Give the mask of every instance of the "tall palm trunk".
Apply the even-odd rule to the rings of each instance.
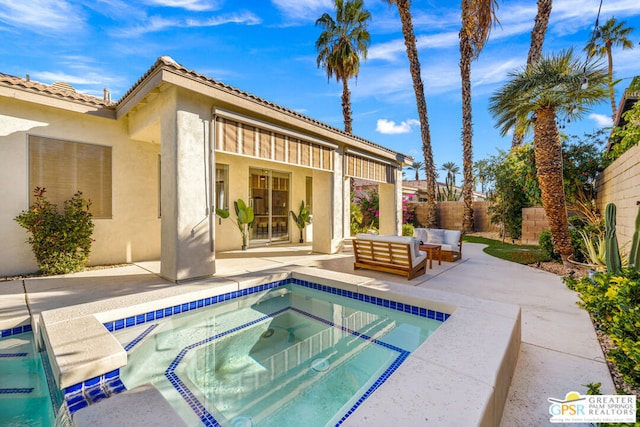
[[[425,165],[426,178],[427,213],[427,227],[432,227],[436,226],[436,176],[431,143],[426,100],[424,94],[424,89],[422,80],[415,35],[413,30],[411,13],[409,7],[411,3],[407,0],[397,0],[396,3],[399,13],[402,25],[402,30],[410,66],[410,70],[412,77],[421,128],[422,146]]]
[[[563,184],[562,146],[556,123],[556,114],[554,108],[542,108],[537,111],[537,117],[534,130],[534,150],[538,179],[543,207],[546,214],[549,226],[553,239],[555,248],[560,254],[565,265],[568,257],[574,252],[569,232]]]
[[[613,70],[612,47],[612,42],[607,40],[606,47],[608,62],[608,83],[609,95],[612,111],[612,123],[615,123],[617,108],[615,100],[614,90],[613,75]]]
[[[343,77],[342,84],[343,82],[342,105],[345,129],[345,132],[352,134],[352,121],[351,114],[350,91],[348,85],[348,79]]]
[[[472,140],[473,131],[472,122],[471,83],[471,60],[473,53],[467,33],[464,29],[459,32],[460,40],[460,50],[461,54],[460,65],[462,85],[462,119],[463,127],[462,131],[463,151],[463,202],[464,202],[462,226],[464,231],[473,231],[474,226],[473,209],[473,163]]]
[[[531,35],[531,41],[527,61],[527,65],[528,67],[538,62],[542,53],[542,49],[552,7],[552,0],[537,0],[537,13]],[[522,145],[524,135],[516,130],[513,135],[512,144],[512,148]]]

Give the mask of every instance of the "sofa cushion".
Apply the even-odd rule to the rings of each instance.
[[[444,240],[445,230],[439,229],[428,229],[427,232],[427,243],[438,244],[443,244]]]
[[[382,235],[374,235],[361,233],[354,236],[358,240],[363,240],[376,241],[396,243],[405,244],[409,245],[412,262],[413,264],[422,260],[426,256],[426,252],[420,251],[419,248],[419,242],[414,238],[410,236]]]
[[[444,238],[443,243],[449,245],[450,245],[456,248],[456,252],[460,240],[461,234],[462,233],[458,230],[445,230],[444,233]]]
[[[355,236],[357,240],[370,240],[388,242],[399,243],[403,243],[408,244],[412,242],[413,238],[410,236],[385,235],[376,235],[360,233]]]
[[[420,256],[420,251],[419,247],[420,245],[420,241],[414,238],[412,241],[413,251],[413,259],[414,259]]]
[[[426,243],[427,241],[427,229],[425,228],[414,228],[414,238],[416,238],[419,242]]]

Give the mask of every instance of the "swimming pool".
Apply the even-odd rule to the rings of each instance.
[[[248,289],[245,295],[220,302],[199,310],[151,319],[140,317],[138,324],[116,329],[127,324],[126,319],[108,324],[128,354],[128,364],[119,371],[121,380],[128,390],[152,382],[189,425],[224,426],[250,425],[259,426],[293,425],[303,418],[308,426],[336,425],[341,423],[401,365],[412,351],[428,338],[449,315],[419,307],[302,281],[285,281],[267,285],[268,290]]]
[[[36,349],[33,333],[29,327],[24,331],[20,330],[15,334],[6,333],[0,340],[0,426],[52,426],[55,419],[52,402],[44,372],[41,357]]]

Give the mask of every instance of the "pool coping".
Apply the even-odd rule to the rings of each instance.
[[[455,295],[433,289],[421,288],[307,267],[284,267],[271,270],[229,277],[195,281],[141,294],[125,296],[42,312],[35,323],[42,333],[43,343],[52,361],[53,376],[59,385],[64,388],[126,366],[126,352],[102,323],[162,308],[190,302],[209,296],[241,291],[261,284],[293,278],[448,313],[453,314],[444,324],[397,369],[395,373],[346,420],[344,425],[360,425],[382,419],[407,424],[424,424],[426,419],[434,424],[497,425],[500,421],[510,383],[514,373],[520,344],[520,310],[517,306]],[[93,404],[79,412],[101,411],[101,404]],[[108,411],[104,411],[104,425],[110,425]],[[488,338],[486,332],[489,328],[493,332]]]

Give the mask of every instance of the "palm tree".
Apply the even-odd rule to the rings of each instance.
[[[446,180],[447,182],[451,182],[454,187],[456,184],[456,180],[455,176],[460,172],[460,168],[455,163],[451,162],[447,162],[442,165],[440,169],[447,172]]]
[[[407,166],[407,170],[408,169],[415,172],[415,180],[419,182],[419,173],[424,167],[424,163],[419,161],[414,161],[411,166]]]
[[[396,4],[400,16],[405,43],[416,100],[421,130],[422,145],[424,160],[424,166],[426,174],[426,188],[427,210],[425,224],[428,228],[436,226],[436,177],[435,166],[433,158],[427,107],[421,73],[415,34],[414,34],[410,9],[410,0],[386,0],[391,4]]]
[[[527,67],[538,62],[542,53],[542,49],[552,7],[552,0],[537,0],[537,12],[533,28],[531,34],[531,41],[527,61]],[[513,132],[512,147],[517,147],[521,145],[524,137],[524,134],[519,130],[524,126],[517,124]]]
[[[562,146],[556,120],[558,116],[574,120],[579,118],[595,104],[606,98],[606,70],[597,64],[581,64],[570,49],[554,56],[542,57],[539,62],[509,74],[507,83],[491,97],[489,107],[503,136],[516,125],[517,121],[533,126],[534,136],[534,152],[542,203],[547,217],[555,248],[565,263],[573,251],[568,226],[563,184]],[[582,90],[581,86],[584,76],[591,82],[586,89]]]
[[[345,132],[352,133],[352,125],[350,95],[348,84],[349,79],[358,75],[360,64],[360,58],[366,60],[367,51],[370,40],[370,36],[367,30],[367,24],[371,17],[370,12],[363,9],[363,0],[335,0],[336,21],[328,13],[324,13],[316,22],[316,26],[320,26],[324,29],[316,42],[316,48],[318,52],[317,61],[317,66],[325,69],[329,80],[335,76],[337,82],[342,81],[343,87],[342,104],[345,128]]]
[[[625,21],[616,22],[615,17],[611,17],[603,26],[599,26],[595,35],[585,47],[584,50],[588,53],[589,57],[596,55],[602,57],[607,54],[608,64],[608,84],[609,94],[612,110],[612,122],[615,118],[617,110],[614,91],[613,70],[612,47],[619,46],[623,49],[633,49],[633,43],[626,37],[633,31],[633,27],[625,27],[626,23]]]
[[[460,68],[462,84],[462,126],[463,162],[463,190],[462,190],[464,205],[462,226],[464,231],[472,231],[474,227],[473,214],[473,159],[472,140],[473,134],[471,92],[471,61],[477,59],[487,40],[492,26],[497,20],[495,12],[497,5],[496,0],[462,0],[462,26],[459,34],[460,42]],[[455,186],[455,174],[453,174],[453,183]]]
[[[485,159],[475,161],[474,167],[475,173],[475,177],[474,184],[476,180],[480,185],[480,192],[484,194],[485,193],[487,181],[489,180],[490,168],[489,161]]]

